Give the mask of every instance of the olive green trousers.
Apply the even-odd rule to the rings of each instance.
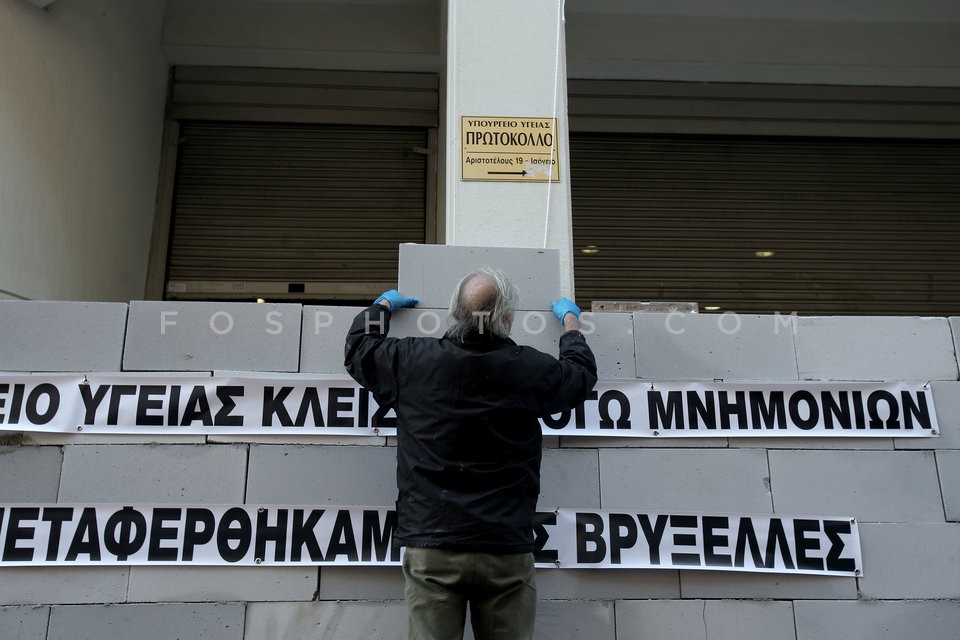
[[[442,549],[406,547],[403,559],[403,572],[405,580],[405,594],[409,618],[409,640],[462,640],[469,604],[471,625],[476,640],[530,640],[533,636],[537,600],[533,554],[496,554],[453,551]]]

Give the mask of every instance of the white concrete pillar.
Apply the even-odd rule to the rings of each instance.
[[[446,134],[446,243],[452,245],[550,248],[560,250],[562,293],[573,297],[571,208],[563,8],[564,0],[447,0]],[[551,131],[559,181],[544,181],[544,174],[511,175],[511,181],[493,181],[494,175],[477,180],[463,180],[462,171],[464,159],[461,120],[465,116],[513,118],[556,118],[556,131]],[[524,171],[523,166],[490,165],[490,169]]]

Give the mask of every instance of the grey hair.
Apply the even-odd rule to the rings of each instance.
[[[484,267],[463,277],[455,289],[451,298],[449,313],[451,323],[446,335],[451,337],[462,339],[469,334],[479,334],[490,333],[498,337],[505,338],[509,336],[514,313],[519,305],[519,292],[503,272],[488,267]],[[483,278],[493,287],[494,294],[491,300],[485,301],[481,308],[470,308],[463,299],[463,290],[474,278]]]

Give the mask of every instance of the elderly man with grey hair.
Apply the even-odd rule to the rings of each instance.
[[[564,297],[551,305],[563,328],[557,358],[511,341],[509,333],[519,301],[517,290],[502,272],[483,268],[464,277],[453,292],[450,308],[451,326],[442,338],[387,338],[392,313],[420,302],[391,289],[355,318],[346,340],[345,365],[351,376],[372,393],[379,404],[396,410],[398,430],[397,467],[398,500],[394,543],[404,547],[403,569],[411,639],[434,640],[462,638],[468,605],[476,640],[520,640],[532,638],[536,607],[533,524],[540,484],[541,438],[540,417],[567,410],[582,402],[596,382],[596,361],[579,328],[580,309]]]

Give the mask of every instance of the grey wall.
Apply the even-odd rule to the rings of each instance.
[[[960,624],[960,390],[955,344],[960,318],[800,318],[789,328],[774,316],[743,316],[737,333],[708,313],[665,321],[662,315],[604,314],[594,318],[598,329],[587,338],[598,354],[603,377],[684,380],[931,380],[943,436],[935,439],[703,439],[663,441],[592,438],[546,438],[541,506],[554,506],[856,516],[860,523],[865,576],[857,578],[662,570],[542,570],[538,574],[540,597],[537,637],[592,640],[743,638],[796,640],[955,637]],[[323,567],[270,568],[80,567],[74,568],[8,568],[0,571],[0,638],[214,638],[218,639],[405,638],[405,616],[398,568]],[[0,502],[267,503],[389,505],[394,501],[394,442],[385,438],[236,438],[51,435],[7,433],[0,453]],[[342,338],[356,309],[279,305],[142,302],[127,304],[0,301],[0,371],[122,371],[204,376],[240,368],[268,375],[342,373]],[[430,270],[417,263],[427,252],[404,251],[401,273],[417,273],[416,285],[401,278],[401,289],[430,301],[446,300],[445,279],[477,266],[457,252],[430,255]],[[556,274],[533,255],[520,278],[528,289],[556,287]],[[427,310],[397,312],[396,334],[418,334],[417,319]],[[522,332],[516,336],[550,351],[558,331]],[[230,313],[235,331],[220,337],[209,328],[213,312]],[[160,311],[178,311],[177,325],[160,332]],[[268,312],[283,330],[265,322]],[[496,251],[483,261],[497,264]]]
[[[155,207],[168,68],[159,45],[165,0],[72,0],[54,3],[43,11],[21,0],[0,0],[0,266],[0,299],[129,300],[143,295]]]

